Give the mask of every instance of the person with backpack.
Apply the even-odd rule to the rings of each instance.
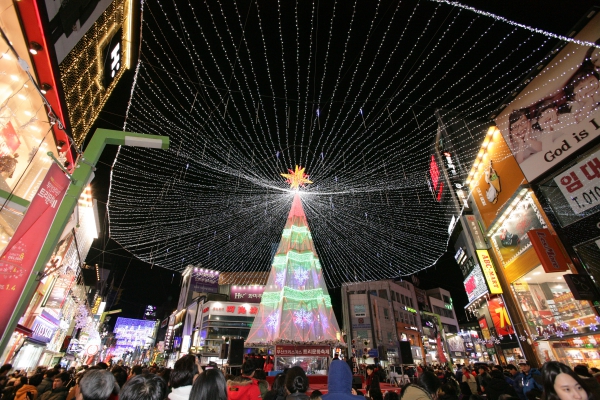
[[[529,361],[519,363],[523,375],[522,380],[523,394],[527,397],[528,392],[535,390],[539,391],[540,393],[543,391],[542,376],[540,371],[536,368],[532,368]]]

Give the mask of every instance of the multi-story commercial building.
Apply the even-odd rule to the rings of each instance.
[[[447,309],[443,304],[451,304],[450,293],[442,289],[433,289],[430,296],[422,297],[424,292],[417,288],[411,282],[403,281],[384,280],[377,281],[343,284],[342,291],[343,328],[352,351],[352,355],[360,359],[367,359],[377,356],[382,361],[393,363],[406,363],[407,356],[402,353],[403,342],[410,344],[412,363],[434,362],[436,358],[425,358],[424,349],[431,349],[428,341],[436,339],[421,336],[424,327],[421,311],[427,312],[431,311],[430,298],[434,301],[434,307],[439,308],[440,303],[443,310],[444,316],[439,315],[438,319],[444,318],[443,329],[452,332],[458,332],[458,324],[452,310]],[[443,295],[447,298],[448,303],[444,303]],[[436,343],[431,344],[435,350]],[[440,301],[435,297],[439,295]]]

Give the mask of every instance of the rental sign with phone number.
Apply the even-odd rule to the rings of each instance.
[[[559,175],[554,179],[574,213],[579,215],[592,208],[600,204],[600,150]]]

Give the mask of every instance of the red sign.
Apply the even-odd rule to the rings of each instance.
[[[513,328],[509,317],[503,301],[501,297],[493,297],[488,300],[488,307],[497,335],[501,335],[506,336],[510,334],[516,334]]]
[[[69,179],[55,163],[50,168],[31,203],[24,217],[0,258],[0,291],[3,305],[0,311],[0,337],[4,336],[5,330],[15,309],[37,259],[60,204],[69,186]]]
[[[554,237],[548,229],[533,229],[527,232],[527,233],[535,251],[539,258],[546,273],[549,273],[565,271],[569,270],[566,260]]]
[[[325,357],[329,356],[330,352],[330,346],[304,346],[282,345],[277,345],[275,348],[275,356],[316,356]]]

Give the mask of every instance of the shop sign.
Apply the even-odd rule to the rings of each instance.
[[[492,243],[498,256],[500,264],[504,266],[513,261],[531,247],[531,242],[527,232],[533,229],[537,229],[546,228],[547,226],[531,195],[527,194],[515,207],[506,218],[500,227],[494,234],[492,238]]]
[[[566,260],[554,237],[548,229],[535,229],[528,231],[527,234],[539,258],[546,273],[560,272],[569,270]]]
[[[472,237],[474,241],[475,247],[478,249],[487,249],[488,247],[485,239],[480,227],[479,223],[477,219],[474,215],[465,215],[461,217],[463,223],[463,227],[465,227],[470,232]]]
[[[570,289],[572,293],[575,300],[581,300],[594,301],[599,300],[598,291],[596,286],[589,275],[577,274],[566,274],[562,276]]]
[[[498,133],[493,133],[491,141],[491,146],[489,146],[486,154],[482,158],[476,172],[470,185],[474,200],[480,213],[482,222],[485,228],[488,229],[504,206],[512,197],[524,180],[524,177],[517,163],[513,157],[507,156],[510,152],[502,136]]]
[[[471,272],[467,277],[464,282],[465,291],[466,291],[469,303],[480,297],[488,292],[484,276],[479,266],[475,266]]]
[[[600,135],[600,109],[596,107],[597,87],[598,83],[597,78],[593,76],[585,62],[594,47],[586,47],[572,42],[566,45],[553,59],[521,92],[513,94],[515,100],[496,118],[496,122],[527,179],[531,181],[575,153]],[[593,42],[600,37],[600,14],[596,14],[588,23],[573,39]]]
[[[55,333],[58,328],[59,321],[57,320],[48,313],[46,311],[42,311],[42,314],[36,317],[33,323],[31,330],[33,331],[32,338],[41,342],[45,343],[49,343],[52,339]]]
[[[505,336],[515,334],[515,332],[513,328],[505,306],[502,298],[498,296],[499,297],[494,297],[488,300],[488,307],[497,335]]]
[[[275,356],[317,356],[326,357],[329,355],[330,347],[328,346],[304,346],[282,345],[276,345],[275,348]]]
[[[69,186],[69,179],[57,165],[53,163],[40,186],[25,215],[0,258],[0,290],[2,294],[2,311],[0,311],[0,337],[3,337],[7,326],[23,291],[46,238],[48,232],[66,192]]]
[[[230,290],[230,299],[236,302],[257,303],[261,302],[262,295],[264,291],[264,286],[254,285],[250,286],[232,286]]]
[[[369,357],[374,357],[372,358],[379,357],[379,354],[378,349],[370,349],[367,354],[368,354]]]
[[[496,273],[495,268],[493,264],[489,254],[487,250],[476,250],[478,258],[489,288],[490,294],[499,294],[503,293],[501,286]]]
[[[258,314],[258,307],[245,304],[241,304],[232,302],[215,302],[207,304],[209,305],[203,309],[203,313],[207,312],[211,315],[235,315],[250,316]]]
[[[580,215],[586,211],[600,204],[600,149],[589,157],[580,162],[573,167],[558,175],[554,180],[568,203],[575,214]],[[600,114],[597,119],[600,124]]]
[[[410,312],[413,313],[417,313],[416,309],[410,307],[406,307],[405,305],[405,310]]]
[[[371,324],[360,323],[358,324],[352,324],[352,328],[355,329],[369,329],[371,328]]]

